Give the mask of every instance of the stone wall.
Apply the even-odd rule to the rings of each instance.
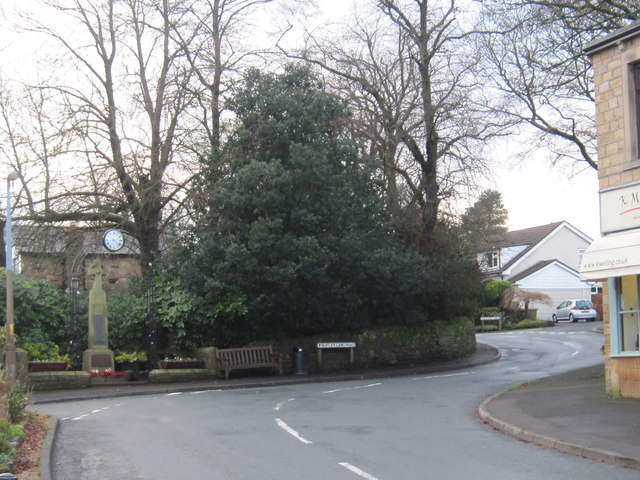
[[[625,55],[640,47],[640,38],[636,38],[617,46],[613,46],[592,55],[596,104],[597,145],[600,190],[638,181],[640,181],[640,168],[628,168],[630,160],[628,151],[630,139],[626,139],[625,130],[625,92],[623,88],[623,76],[626,71]]]
[[[80,389],[89,387],[92,378],[88,372],[76,371],[67,371],[65,372],[45,372],[29,373],[27,380],[29,387],[36,391],[47,390]]]
[[[636,144],[636,131],[637,119],[633,113],[634,107],[629,104],[635,100],[630,82],[629,65],[640,61],[640,36],[613,43],[590,55],[594,71],[594,82],[596,101],[596,115],[599,186],[600,191],[640,181],[640,164],[637,159],[640,146]],[[604,280],[602,315],[604,331],[604,344],[606,383],[607,393],[618,392],[625,396],[640,398],[640,358],[611,358],[610,292],[608,284]]]
[[[159,369],[149,371],[149,375],[148,379],[149,383],[166,383],[189,382],[214,380],[216,377],[216,370],[200,369],[169,369],[165,370]]]
[[[105,273],[104,287],[106,291],[113,291],[125,288],[133,278],[138,278],[141,274],[138,255],[107,254],[101,255],[89,255],[85,256],[79,266],[74,267],[76,273],[80,279],[79,289],[88,291],[92,286],[92,280],[88,274],[88,266],[98,257],[104,265]],[[22,253],[20,257],[21,265],[21,272],[30,278],[36,280],[43,280],[66,289],[70,283],[71,278],[67,264],[68,258],[63,255],[52,253],[48,254],[40,253]]]
[[[293,366],[294,348],[302,347],[307,354],[307,360],[310,372],[331,372],[350,368],[350,349],[322,349],[322,368],[318,366],[317,343],[356,342],[353,368],[365,369],[388,366],[422,364],[435,361],[448,360],[465,356],[475,352],[476,346],[475,329],[472,321],[466,318],[457,318],[449,322],[439,321],[408,327],[393,327],[372,329],[359,334],[342,334],[322,335],[279,341],[255,343],[273,345],[275,351],[282,354],[285,372],[292,372]]]

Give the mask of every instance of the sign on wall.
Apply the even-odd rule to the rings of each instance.
[[[628,184],[622,187],[618,187],[606,190],[600,192],[600,218],[601,230],[602,234],[618,231],[640,228],[640,182],[632,184]]]

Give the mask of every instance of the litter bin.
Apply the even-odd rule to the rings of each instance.
[[[293,370],[294,375],[306,375],[309,373],[308,364],[308,360],[307,349],[302,346],[298,346],[293,348],[292,356]]]

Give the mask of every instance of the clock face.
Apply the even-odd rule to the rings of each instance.
[[[116,229],[110,229],[105,232],[102,239],[104,247],[108,250],[114,252],[120,250],[124,245],[124,237],[121,231]]]

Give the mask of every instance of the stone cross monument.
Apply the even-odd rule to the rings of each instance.
[[[96,370],[103,371],[108,368],[114,370],[114,357],[113,353],[108,346],[108,327],[106,294],[103,288],[103,282],[104,269],[102,264],[99,260],[95,260],[91,265],[88,272],[94,279],[93,285],[90,291],[89,298],[88,335],[88,348],[83,354],[83,370],[86,371]]]

